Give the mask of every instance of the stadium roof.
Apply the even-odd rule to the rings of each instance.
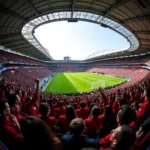
[[[37,40],[34,35],[34,30],[39,26],[43,24],[56,21],[60,21],[67,20],[72,22],[77,21],[87,21],[99,24],[104,27],[107,27],[119,33],[126,38],[130,43],[130,48],[122,52],[117,52],[104,55],[100,58],[131,55],[141,55],[144,53],[148,53],[150,49],[150,0],[0,0],[0,45],[4,46],[13,50],[35,58],[47,61],[52,59],[49,53]]]

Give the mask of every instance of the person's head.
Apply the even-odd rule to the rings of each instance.
[[[122,95],[123,98],[125,99],[127,95],[125,91]]]
[[[70,105],[67,105],[66,110],[66,118],[71,121],[71,120],[75,118],[76,116],[74,108]]]
[[[60,107],[63,107],[64,106],[64,102],[62,101],[60,101],[59,104]]]
[[[133,97],[135,96],[135,92],[133,90],[131,93],[132,98]]]
[[[21,103],[20,96],[16,94],[10,94],[8,100],[11,101],[16,101],[16,104],[17,102],[20,106]]]
[[[90,105],[89,110],[88,114],[89,113],[90,116],[93,106],[94,108],[95,104],[95,103],[92,102]]]
[[[119,92],[120,92],[120,89],[116,90]]]
[[[100,108],[99,107],[95,105],[92,109],[91,112],[93,117],[98,117],[100,114]]]
[[[84,100],[80,102],[80,106],[81,108],[85,108],[86,104]]]
[[[19,95],[21,95],[21,91],[20,90],[16,90],[16,94]]]
[[[75,110],[78,108],[78,107],[77,103],[74,103],[73,106]]]
[[[9,99],[9,105],[13,114],[15,115],[19,114],[21,109],[20,104],[20,97],[19,99],[18,95],[14,94],[10,94]]]
[[[134,132],[132,128],[127,125],[124,125],[120,126],[114,130],[113,129],[113,133],[111,137],[110,136],[111,146],[116,148],[116,150],[121,150],[119,149],[124,150],[126,150],[130,148],[134,142],[136,138],[135,132]]]
[[[31,100],[31,96],[30,98],[29,96],[25,98],[25,103],[27,103]]]
[[[125,103],[126,105],[126,101],[125,98],[122,97],[118,99],[120,106],[124,105]]]
[[[130,106],[126,105],[122,105],[119,112],[118,111],[117,117],[117,121],[118,125],[130,124],[131,122],[135,120],[136,116],[135,117],[135,112]]]
[[[105,109],[104,110],[104,116],[105,118],[109,118],[112,117],[113,114],[111,105],[106,105]]]
[[[22,96],[24,97],[28,96],[27,95],[26,91],[22,91]]]
[[[69,128],[70,132],[73,136],[79,136],[83,134],[81,133],[83,133],[85,128],[85,124],[82,118],[75,118],[77,119],[73,119],[70,124]]]
[[[135,109],[138,110],[139,110],[139,102],[137,100],[135,103]]]
[[[145,88],[144,91],[144,97],[149,98],[150,98],[150,86],[149,86]]]
[[[51,132],[49,127],[40,119],[34,116],[28,116],[26,117],[22,120],[20,126],[21,124],[21,131],[24,137],[24,138],[26,149],[31,150],[35,149],[38,150],[44,149],[45,150],[54,149],[54,141],[53,136]]]
[[[114,102],[115,100],[115,96],[113,95],[110,96],[110,101]]]
[[[10,108],[7,100],[5,99],[1,99],[0,102],[0,112],[1,116],[9,116],[10,114]]]
[[[47,99],[41,99],[41,103],[47,103]]]
[[[39,110],[40,114],[44,117],[48,116],[50,113],[50,111],[49,104],[45,103],[41,103],[39,106]]]

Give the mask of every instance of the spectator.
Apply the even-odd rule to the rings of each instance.
[[[37,112],[36,107],[33,106],[38,102],[40,93],[39,86],[39,79],[36,79],[36,89],[35,94],[33,98],[33,100],[31,97],[27,97],[26,100],[26,101],[23,108],[24,112],[28,115],[32,115],[37,116]]]
[[[76,113],[79,118],[86,119],[88,116],[88,108],[84,108],[86,107],[86,105],[85,101],[81,101],[80,104],[80,109],[76,109]]]
[[[50,127],[53,132],[55,132],[55,129],[56,121],[55,117],[50,116],[52,117],[48,116],[50,115],[50,109],[48,104],[46,103],[41,103],[39,107],[39,111],[41,115],[41,117],[40,118]]]
[[[10,94],[9,99],[9,105],[11,109],[12,114],[16,117],[19,123],[20,123],[23,118],[25,118],[21,115],[21,111],[20,100],[19,96],[15,94]]]
[[[21,102],[24,106],[25,103],[25,100],[27,96],[27,95],[26,91],[22,91],[21,96]]]
[[[116,121],[114,113],[113,115],[112,107],[110,105],[106,105],[104,112],[104,114],[100,116],[99,117],[101,121],[100,133],[99,133],[102,139],[102,137],[105,137],[109,132],[110,134],[110,132],[116,125]]]
[[[8,149],[13,150],[19,150],[23,149],[23,146],[24,140],[21,133],[20,126],[15,116],[13,116],[10,112],[10,108],[7,100],[3,99],[1,99],[0,102],[0,115],[1,113],[0,122],[0,138],[8,148]]]
[[[62,136],[61,140],[63,145],[63,149],[66,150],[80,150],[81,148],[88,147],[92,147],[99,148],[100,145],[97,143],[99,142],[93,139],[87,138],[89,137],[83,134],[85,130],[85,124],[83,120],[84,119],[79,118],[75,118],[77,119],[72,120],[70,124],[70,130],[69,130],[70,132],[65,134],[65,135]]]
[[[69,128],[69,125],[71,121],[75,118],[76,118],[76,114],[74,109],[71,105],[67,105],[66,110],[66,115],[61,115],[59,118],[59,125],[61,130],[60,131],[61,133],[65,133],[68,132]]]
[[[55,110],[55,114],[59,117],[61,115],[65,115],[66,107],[65,109],[64,103],[65,102],[61,101],[59,103],[59,108],[56,108]]]
[[[150,86],[148,87],[146,87],[144,91],[144,95],[145,99],[143,103],[141,105],[139,109],[136,114],[136,116],[138,120],[139,123],[141,123],[149,116],[150,112]]]
[[[86,125],[88,135],[91,137],[96,137],[96,135],[99,130],[102,123],[101,119],[99,118],[100,112],[100,108],[99,107],[95,105],[92,109],[91,114],[92,116],[91,117],[84,120]]]
[[[132,150],[145,150],[147,147],[148,149],[148,147],[150,143],[150,117],[147,119],[146,119],[140,127],[136,134],[136,140],[134,144],[131,149]]]
[[[124,125],[129,125],[131,122],[135,120],[135,113],[132,108],[127,105],[123,105],[118,113],[116,120],[117,120],[118,126],[118,127]],[[101,138],[99,142],[102,147],[104,148],[108,148],[110,145],[110,138],[112,135],[112,133],[110,133],[103,138]],[[135,129],[135,126],[131,127],[134,129]]]
[[[132,128],[127,125],[123,125],[121,126],[120,126],[114,130],[112,135],[110,139],[111,143],[111,147],[110,150],[112,149],[115,150],[129,150],[132,145],[134,142],[136,137],[135,133]]]
[[[28,116],[23,119],[21,123],[21,130],[24,137],[25,143],[25,148],[28,150],[46,150],[54,150],[61,149],[61,144],[58,138],[55,137],[50,130],[50,128],[40,119],[34,116]]]

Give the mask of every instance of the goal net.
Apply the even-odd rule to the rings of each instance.
[[[101,88],[105,88],[105,85],[106,81],[104,80],[98,80],[100,81],[92,82],[91,86],[91,90],[96,90],[100,88],[101,86]]]

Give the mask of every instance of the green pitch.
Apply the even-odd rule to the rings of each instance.
[[[70,72],[72,73],[66,72],[62,72],[64,73],[56,73],[48,85],[45,90],[45,92],[49,93],[51,92],[57,94],[62,94],[77,93],[88,92],[92,90],[93,90],[92,85],[93,81],[95,84],[96,82],[100,85],[95,86],[94,85],[95,89],[98,88],[97,86],[101,87],[101,84],[98,82],[101,81],[105,81],[105,87],[108,87],[116,85],[121,83],[127,80],[125,78],[121,78],[108,76],[95,74],[91,73],[83,72]]]

